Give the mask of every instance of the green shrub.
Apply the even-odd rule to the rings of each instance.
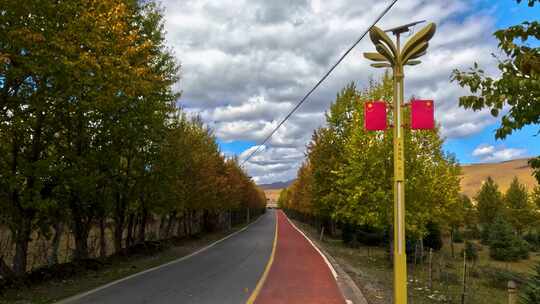
[[[424,239],[424,246],[430,248],[431,248],[436,251],[439,251],[442,247],[443,243],[441,231],[439,225],[433,222],[429,222],[426,226],[428,233]]]
[[[525,286],[521,295],[520,303],[525,304],[535,304],[540,303],[540,262],[535,267],[535,272],[537,272],[526,281]]]
[[[348,223],[344,223],[341,228],[341,234],[344,245],[345,244],[349,246],[354,247],[356,242],[356,238],[355,233],[356,235],[356,230],[354,225]]]
[[[523,239],[529,244],[530,248],[536,251],[539,251],[540,249],[540,236],[538,233],[530,232],[523,236]]]
[[[478,257],[479,246],[474,243],[469,241],[465,241],[464,248],[461,253],[461,256],[463,256],[465,252],[467,260],[471,261],[475,261],[479,258]]]
[[[460,231],[459,229],[455,229],[453,235],[453,242],[456,243],[463,243],[464,241],[463,235]]]
[[[486,227],[482,227],[480,234],[480,239],[482,244],[485,245],[489,245],[490,235],[491,233],[487,226]]]
[[[496,260],[503,261],[514,261],[528,258],[529,252],[529,246],[526,242],[515,235],[510,224],[503,219],[499,217],[494,222],[491,228],[489,240],[490,252],[490,257]]]
[[[364,245],[371,246],[378,246],[387,243],[388,239],[386,235],[384,230],[375,228],[370,226],[365,225],[359,227],[356,234],[356,238],[359,243]]]

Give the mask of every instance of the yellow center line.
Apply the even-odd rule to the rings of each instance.
[[[274,238],[272,251],[270,257],[263,273],[256,286],[256,287],[248,299],[246,303],[247,304],[253,304],[255,301],[263,286],[265,282],[273,262],[276,248],[278,236],[278,211],[276,211],[275,214],[275,223],[276,221],[275,230],[275,236]]]

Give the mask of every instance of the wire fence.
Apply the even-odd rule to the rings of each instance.
[[[476,257],[468,256],[463,243],[455,243],[453,253],[447,241],[443,250],[435,251],[426,247],[420,241],[408,247],[408,304],[428,304],[441,303],[464,304],[517,304],[517,294],[527,279],[529,274],[513,269],[507,265],[501,267],[501,263],[494,263],[487,257],[489,249],[475,242]],[[391,249],[388,245],[370,246],[356,242],[346,246],[340,238],[340,228],[333,235],[323,230],[320,219],[293,212],[287,213],[296,220],[304,223],[304,227],[310,231],[310,235],[320,241],[328,252],[348,264],[348,271],[362,288],[370,304],[388,304],[393,303],[392,296],[393,278]],[[516,283],[516,289],[509,290],[514,295],[512,302],[510,298],[508,285],[510,281]]]

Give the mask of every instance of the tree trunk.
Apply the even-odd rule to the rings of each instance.
[[[124,224],[123,223],[123,219],[115,221],[114,234],[114,243],[115,253],[121,253],[121,252],[123,248],[122,244],[123,238],[123,228]]]
[[[123,246],[122,247],[123,239],[123,233],[125,221],[126,204],[125,199],[120,193],[116,193],[116,197],[114,233],[114,243],[115,253],[121,253]]]
[[[89,211],[83,209],[79,195],[76,193],[71,193],[69,200],[69,208],[71,212],[71,217],[72,221],[71,228],[74,237],[75,243],[75,249],[73,255],[74,260],[79,260],[88,258],[88,237],[91,226],[90,224],[92,219],[92,216]]]
[[[126,242],[126,247],[131,247],[134,242],[133,235],[135,215],[134,213],[131,213],[128,217],[127,233]]]
[[[177,227],[176,236],[178,237],[182,237],[182,233],[184,229],[185,231],[185,212],[183,212],[181,217],[177,218]]]
[[[451,257],[454,258],[455,258],[454,240],[454,229],[452,226],[450,236]]]
[[[162,215],[160,218],[160,222],[158,230],[158,237],[159,239],[163,239],[164,238],[166,222],[167,215]]]
[[[191,211],[186,211],[186,212],[184,216],[184,223],[185,235],[189,237],[190,236],[191,236],[190,230],[191,218]]]
[[[105,227],[105,218],[103,217],[101,217],[99,221],[100,237],[100,251],[99,253],[102,258],[106,257],[107,253],[106,246],[106,237],[105,232],[106,234]]]
[[[167,223],[165,230],[165,238],[169,238],[170,236],[171,228],[173,227],[175,219],[176,219],[176,215],[177,211],[174,211],[169,214],[169,215]]]
[[[0,276],[5,279],[13,279],[17,276],[15,274],[10,268],[4,260],[3,256],[0,256]]]
[[[145,241],[146,229],[147,222],[148,218],[148,212],[145,206],[142,207],[141,215],[140,224],[138,232],[138,242],[142,243],[143,242]]]
[[[20,223],[20,227],[15,236],[15,254],[13,258],[13,271],[16,276],[22,276],[26,273],[27,263],[28,249],[28,245],[30,241],[31,229],[31,217],[26,217],[26,216],[21,219]]]
[[[75,249],[73,255],[75,260],[80,260],[88,258],[88,240],[89,230],[88,226],[82,222],[74,222],[74,228],[73,232],[75,241]]]
[[[79,260],[88,258],[88,241],[87,243],[90,227],[90,220],[84,220],[84,216],[81,214],[81,210],[77,207],[81,204],[74,202],[72,202],[71,207],[73,221],[72,228],[73,233],[75,241],[75,249],[73,253],[74,260]]]
[[[52,249],[51,254],[49,257],[48,262],[49,266],[51,266],[55,264],[58,264],[58,252],[59,250],[61,237],[63,233],[64,224],[60,221],[58,221],[54,223],[54,227],[55,233],[52,242]]]

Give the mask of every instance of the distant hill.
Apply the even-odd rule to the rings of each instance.
[[[287,187],[295,180],[290,180],[288,181],[281,181],[268,184],[263,184],[257,185],[261,188],[265,190],[274,189],[282,189]]]
[[[514,176],[517,176],[520,182],[525,184],[530,192],[538,183],[532,175],[532,170],[527,163],[529,159],[517,159],[514,160],[496,163],[486,163],[478,164],[462,165],[463,176],[462,177],[461,184],[462,192],[472,198],[473,198],[481,187],[482,183],[486,180],[488,176],[491,176],[498,185],[500,191],[505,192],[508,188]]]
[[[530,192],[537,184],[537,180],[532,176],[532,170],[527,163],[528,159],[518,159],[514,160],[495,163],[483,163],[462,165],[462,169],[463,173],[461,181],[461,186],[462,192],[471,198],[473,198],[481,187],[482,183],[486,180],[490,175],[499,186],[499,190],[504,193],[508,188],[514,176],[517,176],[520,182],[525,184]],[[268,198],[277,200],[280,190],[289,186],[294,180],[259,185],[265,192]]]

